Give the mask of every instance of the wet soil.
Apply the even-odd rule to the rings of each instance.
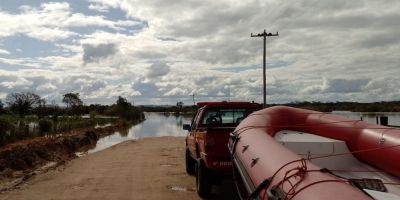
[[[0,200],[35,200],[39,199],[44,200],[108,200],[113,199],[117,200],[148,199],[182,199],[195,200],[200,199],[196,192],[195,181],[195,177],[187,175],[185,171],[184,152],[185,137],[156,137],[154,138],[146,138],[135,141],[126,141],[101,151],[78,158],[45,173],[37,175],[20,184],[17,189],[0,193]],[[231,183],[223,184],[213,188],[213,194],[210,199],[235,199],[235,190]]]
[[[126,127],[119,125],[113,125],[111,126],[96,128],[86,128],[73,131],[66,133],[60,134],[56,137],[40,137],[28,140],[20,141],[0,148],[0,192],[3,191],[12,189],[38,173],[46,172],[49,169],[51,169],[63,164],[76,157],[75,152],[93,148],[99,138],[104,137],[113,133]]]

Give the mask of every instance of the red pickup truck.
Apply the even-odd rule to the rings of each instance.
[[[199,102],[197,104],[199,108],[197,113],[190,124],[183,125],[183,129],[188,130],[189,132],[186,138],[185,158],[186,164],[186,172],[191,175],[196,175],[196,183],[197,193],[202,197],[207,197],[211,192],[212,185],[218,182],[225,175],[232,173],[232,165],[229,151],[227,145],[229,139],[229,135],[241,121],[251,113],[262,108],[262,105],[252,102]]]

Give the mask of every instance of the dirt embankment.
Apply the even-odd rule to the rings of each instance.
[[[9,189],[19,184],[37,173],[35,170],[45,167],[49,168],[57,166],[64,163],[69,160],[76,157],[75,152],[80,151],[94,147],[98,139],[111,134],[126,127],[119,125],[110,126],[101,128],[88,128],[72,131],[68,133],[64,133],[56,137],[40,137],[7,145],[1,148],[0,149],[0,191]]]
[[[42,174],[34,176],[13,190],[0,193],[0,200],[35,200],[39,199],[44,200],[109,200],[114,199],[118,200],[145,199],[190,199],[195,200],[199,199],[195,191],[195,178],[186,174],[184,170],[184,138],[166,137],[161,138],[148,138],[136,141],[127,141],[114,146],[105,150],[74,159],[66,164]]]

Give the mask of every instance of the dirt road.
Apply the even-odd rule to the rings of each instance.
[[[147,138],[137,141],[128,141],[114,146],[108,149],[92,154],[75,159],[59,169],[35,176],[23,184],[20,188],[0,194],[0,200],[82,200],[101,200],[162,199],[200,199],[195,192],[195,177],[186,175],[184,168],[184,138],[178,137],[161,137],[157,138]],[[229,181],[214,189],[215,195],[211,199],[234,199],[234,190],[232,185]]]

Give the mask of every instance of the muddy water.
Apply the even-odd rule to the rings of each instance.
[[[179,115],[159,113],[145,113],[146,119],[145,121],[137,125],[135,125],[125,130],[116,132],[109,136],[99,139],[95,147],[84,153],[93,153],[107,148],[124,141],[130,140],[134,140],[146,137],[174,136],[185,136],[188,132],[182,129],[182,124],[190,123],[191,117]]]
[[[188,133],[182,129],[182,125],[185,124],[190,123],[191,117],[179,115],[159,113],[145,113],[146,119],[143,123],[133,126],[125,130],[116,132],[109,136],[102,138],[98,140],[96,146],[92,149],[88,150],[88,152],[83,152],[83,154],[96,152],[110,147],[121,142],[129,140],[135,140],[146,137],[174,136],[184,136]],[[362,115],[363,120],[371,123],[375,123],[377,115],[384,115],[389,117],[389,124],[394,125],[400,125],[400,113],[373,113],[375,112],[367,113],[356,112],[338,111],[333,111],[334,114],[342,115],[352,119],[360,119]]]

